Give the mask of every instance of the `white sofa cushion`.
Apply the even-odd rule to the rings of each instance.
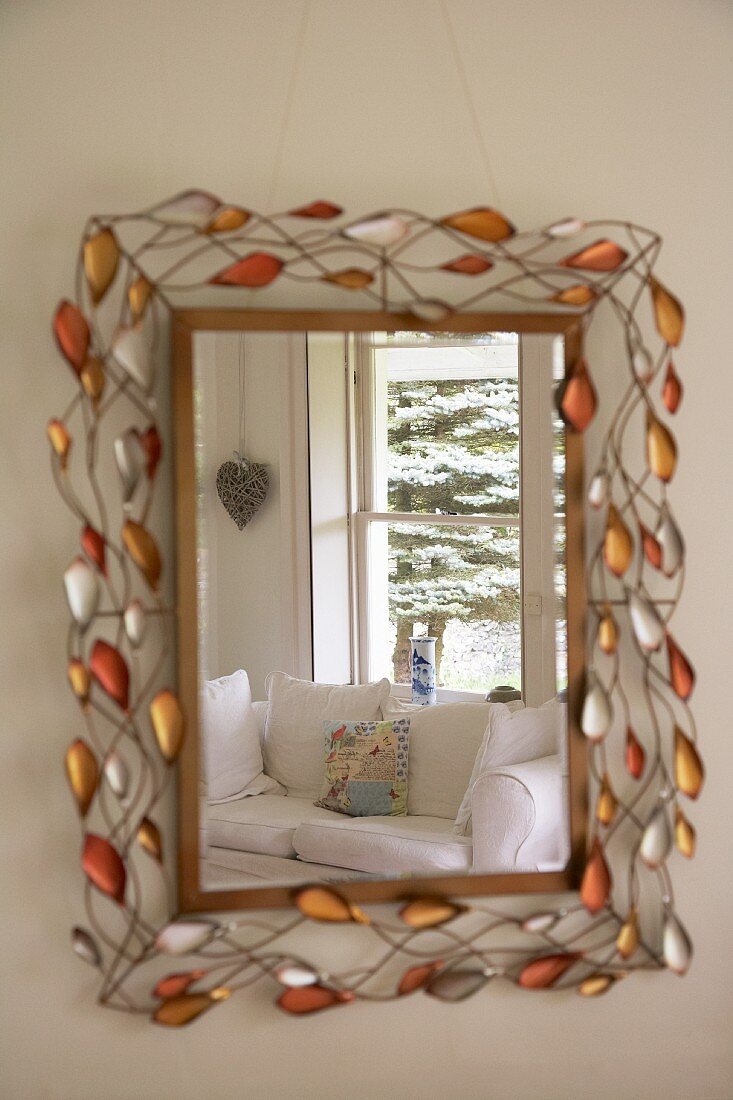
[[[268,703],[264,748],[265,771],[296,797],[318,798],[324,774],[324,719],[355,720],[381,720],[381,705],[387,700],[390,688],[388,679],[364,685],[325,685],[295,679],[282,672],[273,672],[267,679]]]
[[[330,811],[315,807],[309,799],[271,795],[262,795],[256,798],[246,798],[208,808],[206,837],[208,846],[232,849],[239,851],[292,858],[297,854],[292,841],[296,829],[304,820],[317,822],[341,816]]]
[[[230,675],[204,682],[201,691],[201,705],[204,765],[208,800],[215,805],[239,798],[264,793],[284,793],[276,781],[263,774],[263,760],[257,718],[253,707],[248,676],[245,670],[238,670]]]
[[[438,817],[350,818],[335,814],[322,821],[306,820],[296,828],[293,843],[299,858],[314,863],[346,867],[355,870],[390,876],[440,873],[468,874],[472,863],[472,843],[470,838],[456,836],[451,821]]]
[[[409,757],[407,811],[408,815],[425,815],[455,820],[464,795],[467,790],[473,767],[487,727],[491,710],[496,705],[485,702],[463,702],[414,707],[407,712],[403,702],[389,698],[383,709],[384,718],[395,718],[410,714],[410,753]]]

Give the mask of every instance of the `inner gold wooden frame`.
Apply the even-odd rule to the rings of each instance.
[[[199,766],[200,762],[196,577],[196,513],[193,417],[193,342],[196,332],[231,331],[341,331],[345,332],[410,330],[479,333],[495,331],[563,335],[566,373],[582,356],[582,329],[578,314],[477,312],[451,315],[449,322],[428,323],[406,313],[354,311],[311,311],[224,309],[174,309],[172,316],[172,384],[175,484],[179,696],[187,714],[189,734],[183,746],[178,773],[178,906],[180,913],[282,907],[294,904],[291,887],[271,887],[207,892],[200,888]],[[351,901],[390,901],[433,893],[466,896],[553,893],[577,889],[585,863],[588,804],[587,741],[580,729],[580,714],[584,692],[586,584],[584,542],[583,436],[566,430],[566,537],[568,685],[570,859],[562,871],[466,876],[417,876],[411,879],[339,883],[339,893]]]

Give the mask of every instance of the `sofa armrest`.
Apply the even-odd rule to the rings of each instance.
[[[523,763],[500,767],[481,773],[471,787],[471,803],[473,846],[473,872],[483,874],[544,869],[549,866],[559,867],[565,864],[565,822],[564,787],[559,754]]]

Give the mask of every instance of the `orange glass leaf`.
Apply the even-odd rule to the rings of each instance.
[[[639,526],[643,550],[646,558],[653,568],[660,569],[662,562],[662,549],[660,543],[650,530],[641,523]]]
[[[308,986],[286,989],[275,1002],[282,1010],[295,1015],[308,1014],[355,1001],[355,995],[349,991],[333,990],[318,984],[313,984]]]
[[[146,816],[141,822],[138,828],[137,835],[138,844],[153,858],[158,862],[162,862],[162,840],[160,832],[156,824]]]
[[[318,887],[314,886],[301,889],[295,895],[295,904],[303,915],[314,920],[337,923],[350,922],[365,924],[370,924],[369,917],[335,890],[328,887]]]
[[[99,767],[95,756],[88,744],[83,739],[78,739],[71,744],[67,750],[65,758],[65,768],[68,780],[82,819],[86,816],[96,791],[99,778]]]
[[[691,799],[696,799],[700,793],[704,782],[704,768],[701,758],[693,741],[685,735],[679,726],[675,726],[674,757],[675,782],[679,790]]]
[[[254,288],[269,285],[279,274],[283,266],[283,262],[275,256],[264,252],[253,252],[220,272],[209,280],[210,284],[236,286]]]
[[[158,981],[151,994],[158,998],[167,999],[179,996],[187,992],[190,986],[207,975],[208,971],[204,969],[195,969],[188,972],[182,972],[170,974]]]
[[[417,898],[408,902],[398,913],[403,922],[411,927],[420,929],[434,927],[444,924],[460,915],[466,911],[466,907],[445,898],[428,896]]]
[[[397,993],[400,996],[408,995],[419,989],[424,988],[435,974],[443,968],[444,964],[443,960],[437,960],[430,963],[414,966],[407,970],[402,977],[398,986]]]
[[[597,837],[593,842],[583,875],[580,888],[580,898],[587,910],[592,914],[599,912],[605,907],[611,891],[612,883],[611,874],[604,856],[603,847]]]
[[[633,554],[633,539],[614,504],[609,505],[603,552],[605,564],[616,577],[621,577],[629,567]]]
[[[290,211],[291,216],[303,217],[322,220],[328,220],[337,217],[343,213],[343,208],[324,200],[317,200],[305,206]]]
[[[611,272],[620,266],[628,256],[627,252],[614,242],[608,239],[601,239],[562,260],[558,266],[603,272]]]
[[[617,936],[616,945],[619,955],[625,960],[631,957],[637,950],[639,943],[638,912],[635,907],[632,906],[624,923],[621,927]]]
[[[690,662],[669,633],[667,639],[667,647],[671,685],[678,697],[685,701],[690,697],[695,683],[695,674]]]
[[[143,276],[139,276],[130,286],[128,290],[128,302],[132,318],[133,324],[137,323],[144,315],[152,293],[152,284]]]
[[[452,261],[442,265],[442,270],[472,276],[478,275],[484,273],[492,268],[493,264],[480,255],[474,254],[466,254]]]
[[[647,458],[651,470],[659,479],[666,483],[670,481],[675,471],[677,460],[677,449],[675,441],[671,433],[659,419],[647,411]]]
[[[106,383],[106,376],[103,363],[95,357],[89,357],[81,368],[80,377],[84,391],[91,401],[94,408],[97,407],[103,395]]]
[[[618,645],[618,625],[608,605],[606,605],[599,621],[597,636],[599,646],[606,655],[611,655],[615,653]]]
[[[696,841],[695,829],[686,817],[681,809],[677,807],[675,813],[675,825],[674,829],[675,845],[680,853],[687,858],[691,858],[694,856]]]
[[[62,470],[66,470],[72,442],[71,436],[63,423],[57,419],[53,419],[48,422],[47,429],[47,435],[53,449],[59,459],[60,466]]]
[[[514,226],[501,214],[494,209],[482,207],[472,209],[454,214],[442,219],[442,224],[468,235],[493,243],[502,241],[511,237],[515,232]]]
[[[322,280],[348,289],[362,289],[373,282],[374,276],[369,272],[363,269],[355,268],[348,268],[340,271],[326,274],[322,276]]]
[[[80,541],[81,546],[84,552],[87,556],[96,566],[101,574],[106,576],[107,572],[106,563],[106,541],[102,535],[90,525],[86,525],[83,530]]]
[[[78,374],[87,359],[90,342],[90,331],[86,320],[77,306],[67,300],[63,300],[58,306],[53,323],[53,331],[60,350],[69,363]]]
[[[596,806],[596,818],[601,825],[608,826],[612,823],[615,817],[617,809],[617,800],[613,791],[608,774],[604,773],[602,779],[601,785]]]
[[[146,458],[146,471],[148,479],[152,481],[156,472],[162,456],[162,441],[155,425],[152,425],[138,437]]]
[[[627,770],[632,777],[638,780],[643,773],[645,765],[645,751],[642,745],[636,736],[632,728],[628,726],[626,736],[625,761]]]
[[[549,300],[559,303],[579,307],[587,305],[598,296],[593,288],[583,284],[578,284],[567,288],[552,296]]]
[[[650,276],[649,280],[656,326],[660,336],[668,344],[675,347],[679,345],[682,339],[684,328],[684,310],[678,299],[657,280]]]
[[[162,563],[156,543],[152,536],[141,524],[131,520],[126,520],[122,530],[122,536],[123,542],[131,558],[143,575],[153,591],[157,590],[162,570]]]
[[[581,432],[585,431],[592,421],[597,407],[597,395],[585,360],[581,359],[570,368],[560,388],[559,409],[564,421],[576,431]]]
[[[250,212],[239,207],[225,207],[216,214],[212,221],[207,227],[206,232],[211,233],[231,232],[240,228],[246,224],[250,217]]]
[[[126,881],[126,872],[122,859],[114,847],[105,839],[95,834],[88,833],[85,837],[82,855],[82,867],[88,878],[96,888],[119,903],[123,905]]]
[[[177,757],[183,744],[185,733],[185,726],[184,717],[177,697],[168,689],[164,689],[155,695],[150,704],[150,716],[157,742],[162,755],[168,763],[172,763]]]
[[[119,651],[104,640],[97,639],[93,645],[89,665],[92,675],[105,693],[125,711],[129,709],[129,672],[127,664]]]
[[[86,706],[89,696],[91,680],[89,672],[87,668],[79,658],[71,658],[68,663],[67,668],[67,674],[70,685],[75,695],[79,700],[82,706]]]
[[[208,993],[201,993],[197,994],[184,994],[164,1000],[153,1014],[153,1021],[167,1027],[181,1027],[191,1022],[216,1004],[219,998],[214,998]]]
[[[681,380],[676,372],[671,357],[668,363],[662,391],[662,400],[669,413],[673,415],[677,412],[682,400],[684,390]]]
[[[524,967],[519,976],[518,982],[521,987],[527,989],[544,989],[552,987],[574,963],[582,957],[581,952],[569,952],[541,956],[531,961]]]
[[[116,237],[111,228],[105,228],[95,234],[86,241],[83,248],[83,261],[85,273],[93,301],[95,305],[99,303],[114,279],[117,269],[120,256],[120,251]]]

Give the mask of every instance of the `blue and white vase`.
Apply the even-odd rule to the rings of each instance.
[[[433,705],[437,704],[436,681],[436,661],[435,654],[436,638],[428,636],[410,638],[411,654],[412,702],[419,705]]]

